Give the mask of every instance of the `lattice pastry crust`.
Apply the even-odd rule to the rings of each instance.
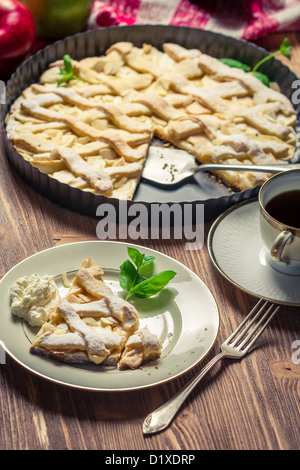
[[[31,347],[31,352],[59,360],[68,363],[89,363],[100,364],[104,366],[116,366],[120,369],[137,368],[143,364],[159,358],[161,354],[161,344],[158,338],[146,328],[139,329],[139,317],[135,307],[114,293],[104,282],[102,269],[94,264],[93,260],[88,259],[83,262],[72,283],[66,296],[61,299],[56,309],[42,326],[37,334]]]
[[[254,76],[241,70],[231,68],[214,58],[195,49],[189,50],[175,44],[164,43],[162,51],[148,44],[139,48],[130,43],[120,42],[111,46],[103,56],[87,58],[79,61],[73,60],[73,68],[82,80],[72,80],[64,86],[57,86],[62,61],[55,62],[40,76],[40,83],[31,85],[13,105],[7,121],[7,134],[23,157],[41,170],[60,181],[83,190],[121,199],[132,199],[139,181],[149,146],[154,136],[161,138],[193,154],[200,162],[261,164],[266,163],[285,163],[293,158],[295,147],[295,128],[296,114],[288,98],[274,88],[265,86]],[[226,184],[242,190],[255,186],[266,179],[268,175],[252,172],[221,171],[217,173]]]

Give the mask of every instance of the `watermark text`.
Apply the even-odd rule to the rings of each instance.
[[[2,104],[6,104],[6,91],[5,84],[4,82],[0,80],[0,105]]]
[[[127,201],[120,200],[118,209],[112,203],[107,203],[99,205],[96,212],[97,217],[101,218],[97,225],[96,230],[97,237],[102,240],[108,239],[111,240],[124,240],[129,238],[133,240],[141,239],[145,240],[150,239],[154,240],[161,239],[167,240],[176,239],[185,239],[185,250],[197,250],[201,249],[204,243],[204,204],[198,204],[195,205],[188,203],[179,204],[153,203],[149,206],[143,203],[136,203],[129,206]]]
[[[294,340],[292,344],[292,348],[294,351],[292,354],[292,363],[296,365],[299,365],[300,363],[300,340]]]

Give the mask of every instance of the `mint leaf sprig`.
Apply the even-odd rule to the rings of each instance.
[[[143,271],[153,263],[156,257],[152,256],[146,256],[134,248],[128,246],[127,250],[131,261],[129,259],[124,261],[120,268],[119,282],[121,286],[127,293],[126,300],[127,300],[134,295],[141,298],[148,298],[163,290],[165,287],[176,274],[176,272],[169,270],[158,273],[153,275],[148,278],[143,275]]]
[[[58,81],[57,86],[59,86],[63,83],[65,83],[72,79],[83,80],[75,74],[72,64],[72,60],[70,56],[70,55],[67,54],[63,56],[64,68],[60,68],[59,70],[59,74],[64,76]]]
[[[289,38],[286,37],[281,44],[279,50],[274,52],[275,53],[270,54],[262,59],[253,67],[252,71],[254,72],[264,63],[279,54],[282,54],[290,60],[291,59],[291,55],[290,53],[292,48],[291,45]]]
[[[271,85],[268,76],[258,71],[258,68],[267,61],[279,54],[282,54],[290,60],[291,58],[291,54],[292,47],[289,38],[285,37],[283,41],[280,46],[279,50],[272,53],[262,59],[251,69],[251,67],[237,60],[229,58],[220,58],[219,60],[223,63],[231,67],[239,68],[247,72],[251,73],[264,83],[267,86]]]
[[[235,59],[229,58],[220,58],[219,61],[229,66],[234,68],[238,68],[244,70],[245,72],[249,72],[251,71],[251,67]]]

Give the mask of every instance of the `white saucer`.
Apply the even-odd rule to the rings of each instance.
[[[283,274],[273,269],[267,260],[266,253],[260,234],[259,221],[259,204],[256,199],[241,203],[229,209],[214,222],[208,234],[208,248],[211,259],[222,275],[233,284],[249,294],[268,300],[275,303],[296,306],[300,306],[300,276]]]

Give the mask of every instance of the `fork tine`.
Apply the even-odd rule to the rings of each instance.
[[[251,332],[239,346],[240,350],[242,348],[246,345],[245,349],[249,350],[263,332],[274,316],[278,311],[280,307],[278,306],[272,311],[272,309],[276,306],[272,305],[271,305],[260,320],[259,321],[255,327]],[[258,332],[257,331],[263,322],[265,322]],[[252,337],[252,339],[249,344],[249,340],[251,339]],[[253,336],[256,332],[256,334],[253,338]],[[271,314],[269,313],[272,312]]]
[[[257,311],[259,308],[258,314],[260,313],[262,309],[269,302],[262,300],[264,299],[260,299],[250,312],[248,314],[245,318],[239,325],[233,333],[227,338],[226,343],[226,344],[230,342],[244,327],[249,320]],[[242,332],[242,333],[235,341],[235,342],[239,340],[240,338],[244,333],[244,331],[247,331],[253,322],[254,321],[252,321],[248,328]],[[264,304],[263,306],[261,305]]]
[[[262,333],[273,317],[279,309],[278,305],[270,316],[270,313],[275,306],[274,304],[269,304],[266,300],[265,302],[261,299],[255,306],[236,330],[232,334],[225,343],[240,350],[246,345],[248,350]],[[247,333],[254,323],[256,323],[254,327],[250,333],[246,337],[245,334]],[[270,305],[267,310],[263,313],[268,304]],[[247,326],[243,328],[247,322],[249,322]],[[253,338],[250,344],[248,344],[251,338]],[[260,332],[258,330],[261,326]],[[238,332],[240,335],[236,336]],[[254,334],[258,331],[256,335]],[[261,328],[262,323],[263,325]]]

